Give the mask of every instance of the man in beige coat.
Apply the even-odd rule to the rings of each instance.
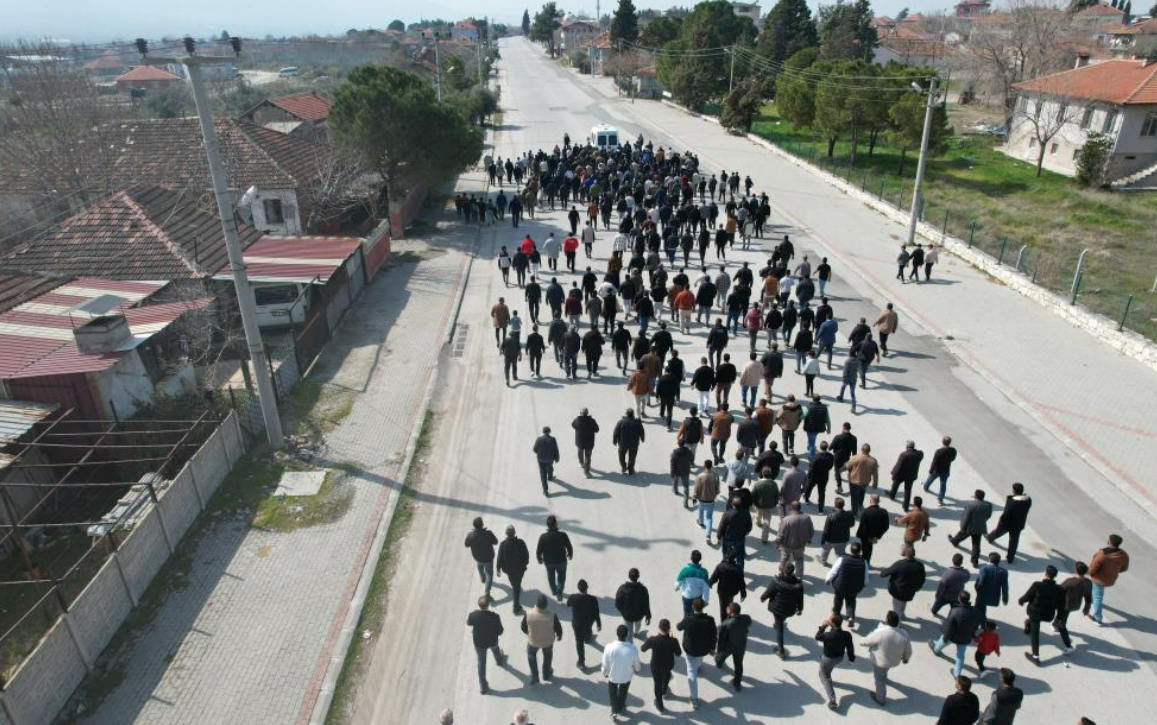
[[[873,325],[878,329],[881,351],[886,358],[889,354],[888,343],[889,336],[898,330],[898,314],[894,311],[892,303],[887,303],[886,308],[881,313]]]
[[[752,352],[749,356],[749,361],[743,370],[739,381],[741,388],[741,400],[744,407],[755,408],[760,384],[763,380],[764,370],[762,363],[757,358],[756,353]]]
[[[502,342],[505,340],[507,328],[510,321],[511,314],[509,309],[505,302],[504,298],[500,297],[497,303],[492,307],[490,315],[491,316],[495,334],[496,346],[501,347]]]
[[[867,485],[878,486],[879,465],[877,460],[870,455],[871,447],[866,443],[861,446],[860,453],[848,460],[844,467],[849,485],[849,493],[852,503],[852,514],[858,517],[863,504]]]

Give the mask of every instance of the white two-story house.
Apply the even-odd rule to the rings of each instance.
[[[1015,85],[1019,95],[1004,153],[1035,164],[1039,153],[1039,138],[1048,135],[1043,163],[1044,168],[1066,175],[1075,175],[1077,158],[1091,131],[1104,133],[1113,140],[1113,149],[1108,168],[1108,180],[1117,187],[1157,188],[1157,63],[1140,60],[1111,60],[1029,80]],[[1045,128],[1051,123],[1061,126],[1055,134],[1037,133],[1038,125]]]

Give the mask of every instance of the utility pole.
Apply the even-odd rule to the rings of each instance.
[[[435,82],[437,94],[437,99],[440,103],[443,99],[442,86],[443,88],[442,73],[440,59],[440,54],[438,42],[440,34],[438,31],[431,31],[434,42],[434,46],[436,65],[436,73]],[[422,35],[425,36],[425,31]]]
[[[914,244],[921,202],[923,177],[925,172],[932,121],[936,100],[937,78],[933,75],[927,93],[928,97],[922,135],[920,152],[913,194],[907,239],[909,245]]]
[[[485,87],[483,76],[482,51],[482,39],[480,36],[476,42],[476,52],[478,71],[478,81],[480,86]]]
[[[729,87],[729,95],[733,89],[734,80],[734,76],[735,60],[736,56],[733,49],[727,51],[731,56],[730,72]]]
[[[283,446],[283,434],[268,361],[265,352],[258,323],[253,290],[249,282],[234,216],[233,204],[230,197],[219,147],[201,74],[202,65],[236,60],[227,56],[194,56],[195,45],[191,36],[184,39],[186,55],[179,58],[147,58],[147,41],[139,39],[135,42],[147,64],[160,65],[179,63],[184,66],[196,106],[215,197],[235,286],[235,290],[250,358],[269,443],[277,450]],[[235,53],[239,55],[241,44],[240,38],[230,38]]]

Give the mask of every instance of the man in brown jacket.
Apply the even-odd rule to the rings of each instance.
[[[887,303],[886,308],[881,313],[874,324],[878,328],[880,343],[880,347],[884,356],[887,357],[889,353],[888,346],[888,337],[898,330],[898,314],[894,311],[892,303]]]
[[[711,417],[708,426],[711,442],[711,449],[715,464],[720,465],[725,459],[726,446],[731,436],[734,419],[727,406],[724,402]]]
[[[788,395],[786,403],[780,408],[777,417],[777,421],[782,430],[783,450],[784,455],[794,454],[794,445],[795,433],[803,419],[803,408],[796,400],[794,395]]]
[[[641,360],[639,366],[630,376],[627,386],[629,391],[634,395],[635,401],[635,409],[638,417],[641,419],[645,416],[645,410],[652,388],[652,382]]]
[[[653,349],[640,358],[639,364],[646,373],[652,388],[648,391],[647,404],[652,404],[651,397],[654,390],[655,383],[662,374],[663,360]]]
[[[923,500],[921,496],[915,496],[910,508],[903,516],[894,519],[895,524],[905,527],[903,539],[905,544],[914,548],[917,542],[926,541],[929,537],[931,525],[929,516],[923,508]]]
[[[878,486],[879,468],[878,461],[870,455],[871,447],[866,443],[861,446],[860,453],[849,460],[844,467],[849,485],[849,493],[852,503],[852,514],[858,517],[863,504],[866,488],[869,484],[874,487]]]
[[[1114,586],[1120,574],[1128,571],[1129,563],[1129,556],[1121,547],[1123,540],[1121,536],[1114,534],[1109,536],[1108,546],[1097,551],[1094,555],[1089,566],[1089,576],[1092,582],[1092,611],[1088,616],[1100,626],[1103,621],[1103,601],[1106,588]]]
[[[697,504],[697,520],[701,528],[705,529],[707,543],[711,544],[711,535],[714,530],[713,523],[715,500],[719,496],[720,486],[720,479],[712,470],[713,462],[709,459],[703,463],[704,471],[696,478],[692,494]]]
[[[492,308],[490,313],[495,334],[496,346],[501,348],[501,343],[505,340],[506,336],[507,327],[510,321],[510,311],[505,302],[504,298],[500,297],[497,302]]]
[[[775,416],[774,412],[770,409],[768,400],[763,398],[754,412],[753,416],[759,427],[760,436],[758,450],[761,455],[766,450],[766,440],[774,428]]]

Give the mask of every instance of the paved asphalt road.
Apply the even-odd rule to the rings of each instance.
[[[609,719],[605,685],[599,674],[577,670],[568,611],[552,603],[564,621],[565,639],[555,647],[556,681],[550,686],[529,687],[523,640],[502,579],[495,591],[510,663],[505,670],[490,664],[491,695],[480,696],[465,618],[481,589],[462,541],[475,514],[500,536],[512,522],[533,549],[547,513],[555,513],[577,546],[566,589],[584,577],[600,600],[605,630],[597,639],[606,644],[618,622],[611,601],[628,568],[636,565],[650,588],[655,616],[677,619],[681,608],[672,580],[692,547],[702,549],[709,569],[720,559],[670,489],[666,470],[673,439],[650,415],[637,477],[619,476],[609,432],[630,401],[623,378],[608,368],[601,378],[568,382],[548,355],[542,380],[531,380],[524,365],[521,384],[506,389],[487,315],[495,299],[504,294],[514,310],[524,308],[517,288],[504,288],[493,260],[500,245],[514,246],[526,230],[538,239],[565,226],[562,213],[541,215],[516,232],[508,226],[482,230],[460,322],[467,326],[464,355],[440,358],[442,381],[435,406],[439,422],[411,534],[404,543],[387,622],[353,715],[357,723],[434,723],[442,707],[454,707],[459,722],[502,724],[518,707],[527,707],[538,725],[576,724]],[[629,703],[636,722],[763,722],[806,715],[812,722],[931,722],[952,686],[947,661],[933,657],[923,643],[938,634],[939,622],[928,613],[935,581],[953,551],[944,536],[954,530],[963,502],[977,486],[999,503],[1013,480],[1028,482],[1035,504],[1011,580],[1015,600],[1051,561],[1066,570],[1076,558],[1087,560],[1109,531],[1123,531],[1135,565],[1108,597],[1107,627],[1096,628],[1079,616],[1070,624],[1079,652],[1063,659],[1055,634],[1043,633],[1043,666],[1037,670],[1024,660],[1023,610],[1013,604],[988,611],[1000,624],[1005,650],[993,663],[1015,668],[1028,699],[1017,722],[1070,724],[1082,714],[1100,722],[1147,722],[1145,698],[1136,695],[1154,685],[1157,624],[1153,618],[1151,523],[1099,473],[1005,397],[1005,393],[955,357],[947,341],[908,326],[894,344],[896,354],[871,372],[859,415],[833,402],[833,427],[848,419],[887,471],[908,438],[930,454],[943,433],[952,434],[960,451],[945,508],[930,504],[935,535],[918,549],[932,579],[910,608],[913,662],[895,670],[887,709],[870,702],[871,669],[866,656],[836,670],[839,713],[826,710],[816,673],[818,650],[811,636],[832,602],[813,549],[807,563],[805,614],[790,621],[787,663],[772,656],[770,615],[757,601],[778,561],[772,548],[749,543],[747,612],[756,619],[746,665],[749,688],[737,696],[727,685],[730,675],[705,665],[704,709],[691,713],[684,674],[676,673],[667,717],[653,711],[646,667],[632,685]],[[683,149],[692,143],[709,171],[737,168],[768,187],[791,188],[801,171],[762,150],[739,154],[731,137],[709,124],[673,144],[652,122],[657,104],[616,99],[547,60],[536,46],[513,38],[503,42],[500,79],[505,122],[495,136],[493,153],[504,157],[560,143],[564,130],[578,138],[595,122],[614,123],[631,139],[639,131],[657,144]],[[774,233],[791,233],[798,253],[841,255],[844,238],[814,238],[807,232],[843,195],[833,191],[792,198],[790,209],[773,212]],[[830,290],[844,336],[857,316],[873,316],[884,301],[867,282],[879,269],[837,266]],[[539,489],[531,445],[541,426],[552,425],[564,456],[549,499]],[[591,479],[584,478],[573,450],[569,422],[586,405],[602,426]],[[873,576],[870,597],[861,597],[859,635],[872,631],[890,604],[885,583]],[[991,283],[958,260],[946,259],[939,268],[946,279],[978,288]],[[704,351],[704,329],[676,335],[677,348],[692,368]],[[902,535],[894,530],[877,546],[877,563],[888,564],[897,554]],[[546,587],[544,572],[534,564],[526,576],[524,603]],[[603,270],[611,234],[601,233],[596,248],[595,270]],[[838,391],[838,379],[826,371],[816,387],[825,397]],[[789,371],[781,391],[803,393],[803,382]],[[749,252],[730,259],[762,266],[763,252]],[[994,684],[991,677],[973,687],[985,703]],[[840,264],[867,265],[869,261],[848,253]],[[733,343],[731,353],[744,353],[747,345]]]

